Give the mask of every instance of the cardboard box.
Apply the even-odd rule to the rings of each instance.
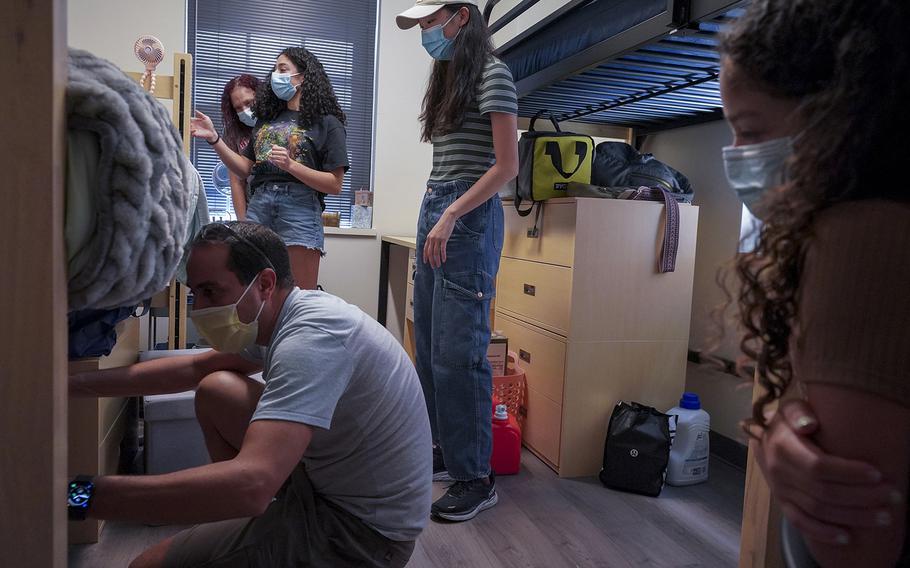
[[[487,356],[489,362],[492,368],[492,374],[495,376],[504,376],[506,372],[506,368],[508,349],[508,338],[499,331],[494,331],[491,336],[491,340],[488,347]]]

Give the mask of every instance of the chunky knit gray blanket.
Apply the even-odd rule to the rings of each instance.
[[[110,308],[135,304],[163,289],[174,275],[183,253],[193,203],[191,199],[199,190],[197,175],[183,153],[181,139],[166,109],[116,66],[85,51],[71,49],[69,55],[69,80],[66,95],[68,129],[89,131],[97,135],[100,145],[97,185],[94,189],[95,230],[85,249],[89,260],[68,274],[69,310]]]

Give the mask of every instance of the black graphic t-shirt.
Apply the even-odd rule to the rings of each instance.
[[[291,159],[311,168],[323,171],[332,171],[340,167],[349,168],[346,145],[346,135],[344,126],[334,115],[327,115],[315,120],[308,130],[298,126],[299,111],[284,110],[274,120],[260,124],[255,130],[249,143],[243,150],[241,154],[254,162],[251,172],[250,189],[254,192],[263,183],[303,183],[292,175],[276,166],[267,159],[273,144],[288,149]]]

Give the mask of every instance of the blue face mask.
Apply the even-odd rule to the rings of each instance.
[[[759,219],[763,219],[765,211],[761,201],[767,191],[784,183],[786,179],[785,163],[792,153],[792,140],[789,136],[760,143],[735,147],[731,146],[723,148],[723,158],[727,178],[732,188],[752,214]]]
[[[432,58],[443,61],[452,59],[455,46],[455,40],[458,34],[454,38],[450,39],[445,37],[443,29],[457,15],[456,11],[445,23],[422,30],[422,45]]]
[[[245,125],[249,127],[255,127],[257,120],[249,107],[248,107],[237,113],[238,119]]]
[[[298,88],[291,83],[291,77],[301,74],[299,73],[294,74],[284,73],[280,73],[273,71],[271,74],[270,84],[275,95],[280,99],[286,101],[290,101],[296,94]]]

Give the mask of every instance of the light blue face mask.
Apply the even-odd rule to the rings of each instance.
[[[723,157],[726,175],[731,187],[749,210],[756,218],[763,219],[766,212],[761,202],[767,191],[784,183],[786,179],[786,162],[792,153],[793,141],[789,136],[760,143],[735,147],[731,146],[723,147]]]
[[[456,39],[461,30],[459,30],[455,37],[450,39],[445,37],[443,29],[457,15],[456,11],[445,23],[422,30],[422,44],[430,56],[438,60],[451,60],[453,55]]]
[[[271,74],[270,84],[275,95],[280,99],[286,101],[290,101],[296,95],[297,87],[292,84],[291,77],[301,74],[280,73],[273,71]]]
[[[249,127],[255,127],[257,120],[248,106],[237,114],[239,120],[245,125]]]

